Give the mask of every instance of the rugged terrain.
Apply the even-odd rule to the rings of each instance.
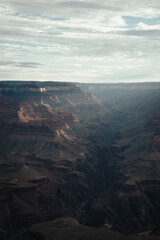
[[[112,116],[112,122],[119,134],[110,148],[111,156],[109,165],[112,170],[112,181],[110,191],[106,190],[99,194],[91,200],[91,204],[87,207],[87,213],[89,210],[89,224],[93,225],[90,216],[96,212],[97,210],[102,212],[106,222],[115,226],[119,230],[123,228],[124,232],[132,231],[134,229],[139,231],[156,229],[159,233],[160,213],[160,208],[158,203],[160,200],[160,149],[159,141],[160,137],[160,84],[156,83],[150,83],[138,84],[102,84],[82,85],[81,87],[87,91],[90,91],[101,100]],[[118,174],[113,173],[117,169]]]
[[[50,240],[54,239],[59,240],[68,240],[66,239],[75,240],[73,239],[82,240],[91,240],[89,239],[98,240],[137,240],[141,239],[146,240],[159,240],[158,236],[147,236],[145,232],[140,235],[136,236],[134,235],[126,236],[119,232],[111,230],[112,229],[107,228],[107,226],[103,226],[99,228],[95,228],[82,225],[76,220],[72,218],[59,218],[57,219],[49,222],[41,223],[36,224],[29,228],[24,231],[22,231],[14,236],[13,238],[10,238],[10,240],[25,240],[29,239],[38,240],[45,240],[43,239]]]
[[[11,237],[11,235],[18,236],[16,232],[35,223],[40,222],[52,221],[58,217],[72,217],[78,220],[83,224],[98,228],[104,225],[124,234],[159,234],[160,210],[159,204],[160,198],[160,108],[160,84],[91,84],[79,84],[52,82],[0,82],[0,89],[0,197],[0,229],[1,236]],[[123,239],[124,235],[118,234],[110,238],[106,229],[99,230],[94,228],[93,232],[105,231],[104,235],[110,239]],[[71,225],[75,225],[75,220],[62,220]],[[81,226],[87,231],[86,240],[91,228]],[[41,239],[52,239],[46,235]],[[29,239],[39,239],[36,235]],[[58,234],[56,239],[63,239]],[[48,229],[47,224],[43,227]],[[85,237],[81,235],[80,239]]]

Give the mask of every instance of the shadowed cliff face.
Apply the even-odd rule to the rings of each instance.
[[[88,216],[86,224],[98,226],[99,222],[95,222],[94,218],[98,211],[101,220],[114,226],[118,229],[123,229],[124,232],[139,231],[153,229],[158,229],[160,218],[160,208],[158,203],[160,200],[160,164],[159,143],[160,129],[159,125],[160,117],[160,84],[111,84],[105,85],[101,84],[85,85],[81,85],[86,91],[90,91],[102,101],[112,116],[112,122],[116,129],[119,133],[117,139],[115,139],[110,150],[111,154],[109,165],[112,170],[112,177],[110,191],[104,189],[102,193],[97,194],[89,203],[86,209]],[[90,215],[93,215],[93,219],[91,219]]]
[[[159,92],[157,87],[150,86],[124,85],[83,85],[77,86],[69,83],[29,82],[1,82],[0,87],[0,197],[0,206],[2,210],[0,214],[0,227],[9,234],[38,222],[42,222],[52,220],[58,217],[69,216],[79,219],[84,224],[97,227],[105,224],[125,233],[152,231],[157,232],[160,216],[159,202],[160,198],[160,180],[159,173],[160,167],[159,163],[160,155],[160,117]]]

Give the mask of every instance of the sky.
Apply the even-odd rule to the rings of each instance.
[[[23,80],[54,81],[83,82],[100,82],[106,83],[110,82],[114,83],[121,82],[143,82],[160,81],[160,0],[69,0],[29,0],[25,1],[19,0],[0,0],[0,80]]]

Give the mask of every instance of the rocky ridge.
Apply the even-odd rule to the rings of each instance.
[[[92,136],[98,131],[104,139],[108,130],[104,128],[108,123],[104,126],[99,123],[95,129],[95,120],[98,115],[105,119],[107,112],[97,99],[90,94],[86,94],[79,88],[71,84],[62,84],[45,88],[41,83],[33,88],[34,83],[29,82],[26,87],[17,82],[13,87],[8,83],[2,83],[1,92],[0,122],[1,134],[0,149],[1,153],[0,162],[1,169],[0,180],[1,183],[0,188],[1,194],[0,194],[1,215],[0,226],[10,234],[22,227],[29,226],[38,221],[50,220],[60,216],[71,216],[78,217],[81,213],[82,205],[95,190],[98,185],[94,180],[95,171],[100,164],[100,158],[97,153],[98,149],[96,145],[91,142]],[[97,114],[93,113],[93,108],[96,108]]]
[[[99,227],[103,225],[112,226],[112,228],[126,234],[147,232],[158,233],[160,215],[159,202],[159,111],[159,92],[156,87],[146,87],[133,85],[111,86],[107,85],[100,88],[92,86],[77,86],[71,83],[27,82],[1,82],[0,87],[0,153],[0,203],[1,209],[0,228],[9,236],[19,229],[30,226],[35,223],[49,221],[59,217],[69,216],[79,219],[81,223],[94,227]]]

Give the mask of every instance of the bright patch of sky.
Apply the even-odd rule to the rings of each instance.
[[[147,25],[156,25],[160,24],[160,17],[154,17],[150,19],[150,18],[135,17],[129,16],[124,16],[123,18],[127,25],[125,27],[133,28],[137,26],[137,24],[142,23],[146,24]]]
[[[43,0],[26,1],[18,0],[1,0],[0,5],[0,72],[1,70],[0,80],[40,80],[86,82],[135,82],[156,81],[160,81],[160,72],[159,68],[160,56],[160,0],[136,0],[132,1],[124,0],[102,0],[98,2],[95,0],[53,0],[55,1]]]

